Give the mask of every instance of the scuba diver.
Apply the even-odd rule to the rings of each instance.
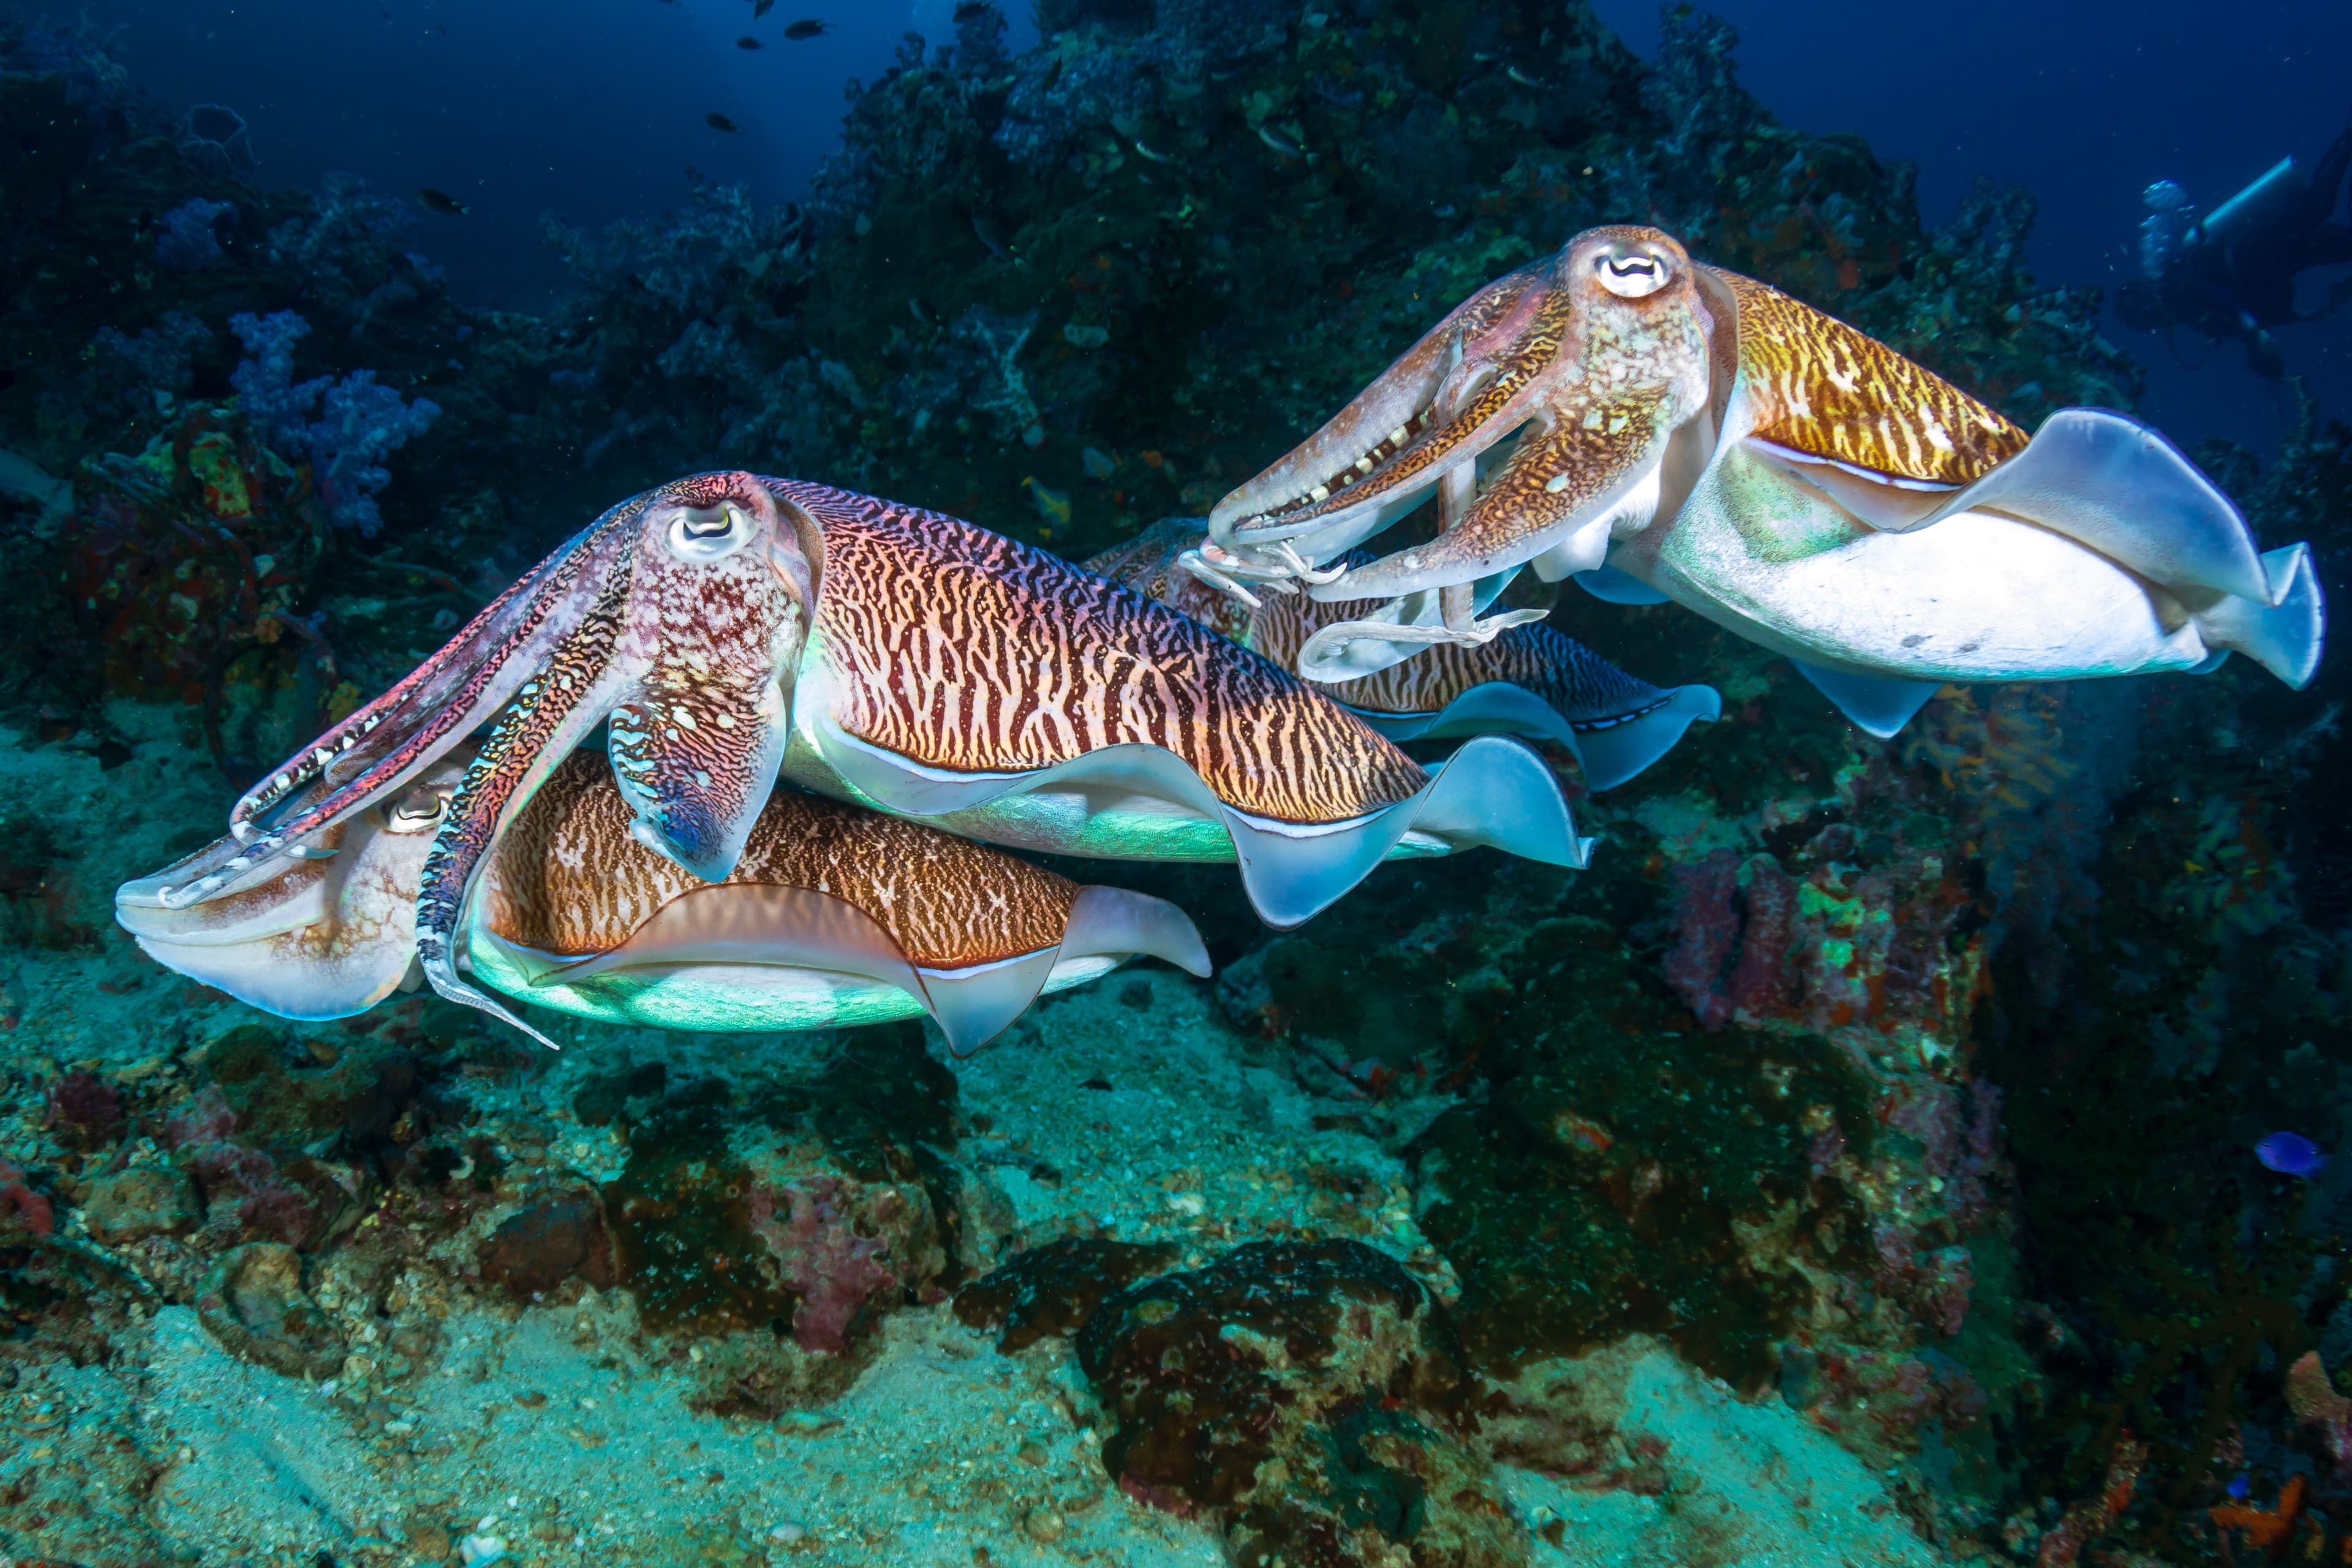
[[[2352,164],[2352,129],[2336,141],[2309,173],[2290,156],[2201,219],[2182,187],[2168,179],[2148,186],[2142,198],[2149,212],[2141,224],[2141,277],[2122,284],[2116,295],[2117,313],[2133,329],[2156,332],[2184,326],[2214,342],[2243,341],[2251,370],[2272,380],[2284,374],[2284,360],[2271,329],[2325,316],[2352,295],[2352,279],[2337,280],[2322,309],[2307,312],[2297,310],[2295,279],[2305,269],[2352,260],[2352,224],[2337,220],[2338,193]]]

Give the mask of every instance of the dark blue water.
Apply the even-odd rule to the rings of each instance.
[[[247,118],[266,184],[314,184],[329,170],[352,170],[390,191],[441,190],[472,209],[466,218],[434,216],[418,239],[468,301],[516,309],[538,306],[563,279],[538,229],[542,212],[586,226],[667,209],[684,197],[690,170],[719,183],[746,184],[762,204],[794,199],[838,138],[846,81],[880,76],[910,29],[949,38],[952,0],[845,4],[785,0],[755,23],[751,0],[504,0],[487,5],[436,0],[105,1],[86,14],[118,31],[110,50],[138,83],[172,104],[220,100]],[[785,38],[786,26],[803,17],[827,21],[829,32],[803,41]],[[1023,14],[1008,40],[1019,48],[1035,38]],[[728,134],[705,122],[716,111],[740,128]]]
[[[467,218],[434,217],[420,240],[469,300],[528,309],[562,283],[537,228],[542,212],[584,226],[668,207],[686,191],[688,169],[772,201],[794,198],[837,138],[845,81],[877,77],[911,28],[945,40],[953,0],[784,0],[756,24],[748,0],[517,0],[480,6],[444,0],[103,0],[88,14],[121,29],[113,51],[140,82],[170,101],[225,100],[250,120],[266,183],[311,184],[330,169],[351,169],[394,191],[435,187],[472,206]],[[1782,118],[1808,131],[1860,132],[1882,156],[1917,163],[1924,217],[1941,223],[1979,173],[2025,184],[2042,204],[2032,255],[2042,281],[2109,286],[2129,276],[2143,186],[2171,177],[2209,207],[2289,153],[2315,157],[2351,116],[2352,7],[2263,0],[2216,9],[2187,0],[2074,5],[1991,0],[1955,26],[1944,10],[1892,8],[1870,0],[1722,0],[1712,8],[1741,26],[1743,79]],[[2132,333],[2109,314],[2110,333],[2150,366],[2148,416],[2186,442],[2214,433],[2268,448],[2292,404],[2285,389],[2248,374],[2237,351]],[[2352,407],[2352,324],[2332,319],[2285,332],[2287,363],[2335,412]],[[1597,12],[1645,55],[1658,34],[1652,0],[1597,0]],[[783,27],[804,16],[827,21],[826,35],[792,42]],[[1034,40],[1025,6],[1013,6],[1013,48]],[[705,123],[713,111],[741,128],[730,135]]]
[[[2042,282],[2106,286],[2133,276],[2140,192],[2156,179],[2178,180],[2207,209],[2291,153],[2315,159],[2352,118],[2352,7],[2284,0],[2252,0],[2222,7],[2180,0],[2132,4],[2050,4],[2043,0],[1986,0],[1958,19],[1947,8],[1891,6],[1870,0],[1719,0],[1707,7],[1741,28],[1741,79],[1781,117],[1806,131],[1859,132],[1881,156],[1917,163],[1923,219],[1943,223],[1979,173],[2027,186],[2042,208],[2030,252]],[[2180,363],[2159,338],[2131,332],[2109,312],[2109,335],[2150,367],[2147,417],[2185,439],[2220,433],[2261,449],[2273,445],[2290,401],[2284,390],[2246,372],[2242,353],[2180,339]],[[2334,319],[2283,332],[2287,363],[2337,415],[2352,407],[2352,322]],[[1594,9],[1645,57],[1654,48],[1659,8],[1648,0],[1596,0]]]

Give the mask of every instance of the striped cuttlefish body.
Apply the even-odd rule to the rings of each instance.
[[[1400,742],[1502,733],[1558,743],[1577,757],[1588,788],[1600,792],[1632,779],[1672,749],[1692,722],[1719,718],[1720,696],[1706,684],[1661,689],[1628,673],[1548,624],[1511,626],[1483,644],[1438,643],[1419,657],[1390,663],[1342,685],[1323,688],[1331,698],[1384,736]],[[1255,606],[1213,588],[1183,568],[1182,561],[1207,538],[1202,520],[1177,518],[1164,521],[1085,563],[1087,568],[1171,606],[1286,669],[1297,669],[1303,652],[1325,627],[1373,616],[1381,607],[1370,601],[1325,603],[1300,595],[1267,592]],[[1351,552],[1342,560],[1355,564],[1371,559],[1367,552]]]
[[[1137,956],[1152,955],[1205,975],[1207,955],[1191,922],[1170,904],[1124,889],[1081,886],[1013,857],[941,831],[791,790],[771,795],[728,879],[707,884],[635,840],[629,805],[601,756],[575,752],[554,773],[494,847],[466,931],[463,966],[473,980],[506,995],[603,1022],[711,1032],[810,1030],[930,1015],[958,1055],[978,1047],[1043,994],[1083,984]],[[117,918],[159,963],[278,1015],[307,1020],[355,1016],[416,980],[416,899],[425,857],[463,769],[453,756],[385,809],[362,811],[331,832],[331,858],[293,860],[279,875],[224,900],[169,910],[154,895],[173,871],[128,884],[117,894]]]

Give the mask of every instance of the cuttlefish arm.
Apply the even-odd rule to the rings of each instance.
[[[1702,288],[1720,331],[1737,344],[1723,437],[1779,467],[1873,529],[1906,533],[1973,510],[2009,515],[2070,537],[2168,591],[2211,591],[2275,605],[2258,545],[2234,505],[2160,434],[2122,414],[2094,408],[2060,409],[2032,436],[1971,395],[1865,334],[1760,282],[1715,268],[1702,268]]]
[[[324,836],[335,852],[330,858],[282,862],[276,874],[216,900],[175,908],[160,896],[178,874],[178,867],[124,884],[116,894],[116,919],[150,957],[174,971],[281,1016],[305,1020],[341,1018],[363,1013],[390,994],[416,985],[415,905],[425,859],[467,758],[462,751],[436,763],[397,797],[347,816]],[[316,781],[306,795],[326,787]]]
[[[1417,616],[1386,616],[1333,630],[1332,637],[1395,645],[1403,654],[1426,642],[1486,640],[1509,622],[1478,622],[1468,585],[1549,555],[1559,568],[1549,576],[1600,563],[1611,533],[1643,527],[1656,505],[1659,472],[1672,436],[1707,403],[1710,318],[1698,300],[1691,260],[1673,238],[1650,228],[1600,228],[1578,237],[1552,260],[1488,286],[1301,447],[1219,504],[1202,558],[1214,568],[1235,563],[1263,573],[1285,558],[1320,566],[1401,515],[1433,489],[1441,495],[1440,536],[1337,577],[1314,577],[1306,591],[1325,602],[1444,592],[1435,626]],[[1374,443],[1333,479],[1317,479],[1353,440]],[[1479,466],[1516,435],[1519,446],[1482,489]],[[1355,668],[1359,659],[1328,663],[1326,671]],[[1412,416],[1374,433],[1407,408]]]

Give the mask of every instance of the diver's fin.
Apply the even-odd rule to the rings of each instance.
[[[897,986],[920,1001],[929,1000],[922,981],[890,933],[861,908],[815,889],[766,885],[734,884],[696,889],[668,902],[617,948],[533,976],[533,988],[570,984],[614,970],[695,963],[761,964],[845,973]]]
[[[2236,507],[2162,435],[2120,414],[2097,408],[2066,408],[2050,416],[2023,450],[1943,500],[1916,524],[1923,527],[1963,510],[1987,510],[2016,517],[2074,539],[2159,585],[2174,591],[2201,588],[2273,605],[2272,587],[2251,533]]]
[[[1200,978],[1212,973],[1210,957],[1192,921],[1180,909],[1168,901],[1128,889],[1101,886],[1082,887],[1072,907],[1057,955],[1064,960],[1092,956],[1153,956]]]
[[[1572,743],[1581,763],[1587,789],[1598,793],[1633,779],[1671,751],[1694,721],[1718,720],[1722,709],[1719,694],[1711,686],[1693,685],[1673,689],[1671,698],[1630,718],[1600,727],[1578,726]]]
[[[1000,962],[959,971],[919,971],[930,1016],[939,1026],[951,1054],[960,1058],[968,1057],[1018,1018],[1034,1001],[1057,963],[1058,949],[1047,948]]]
[[[1855,674],[1822,668],[1800,660],[1791,660],[1797,669],[1855,725],[1880,740],[1895,735],[1941,688],[1943,682],[1912,680]]]
[[[1628,605],[1646,605],[1671,603],[1669,596],[1618,568],[1604,564],[1589,570],[1576,573],[1571,579],[1590,595],[1606,602]]]
[[[2302,689],[2315,675],[2324,648],[2326,619],[2323,594],[2307,543],[2297,543],[2263,553],[2259,562],[2265,574],[2268,600],[2221,595],[2203,605],[2190,600],[2192,617],[2200,637],[2209,647],[2245,653],[2293,689]]]

